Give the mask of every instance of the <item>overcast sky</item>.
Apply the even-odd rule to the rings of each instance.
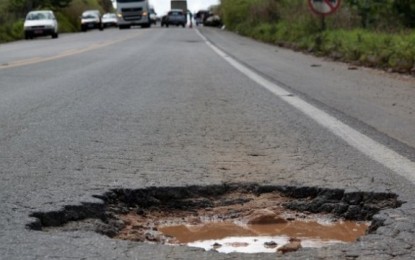
[[[196,12],[199,10],[206,9],[211,6],[219,4],[219,0],[187,0],[188,9],[192,12]],[[150,4],[155,7],[154,8],[156,12],[159,16],[164,15],[169,9],[170,11],[170,0],[150,0]]]
[[[202,9],[206,9],[211,6],[219,3],[219,0],[187,0],[188,9],[192,12],[195,12]],[[150,0],[150,4],[153,5],[158,15],[162,15],[166,13],[170,8],[170,0]]]
[[[187,7],[192,13],[196,12],[200,10],[205,10],[210,6],[219,4],[219,0],[187,0]],[[162,15],[166,13],[170,10],[170,0],[150,0],[150,4],[153,6],[156,11],[157,15]]]

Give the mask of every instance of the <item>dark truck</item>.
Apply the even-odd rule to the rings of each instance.
[[[171,0],[171,6],[170,8],[171,10],[180,9],[185,13],[187,13],[188,9],[187,8],[187,1],[185,0]]]
[[[173,9],[169,11],[166,16],[163,17],[161,21],[161,26],[164,26],[169,27],[169,25],[173,25],[185,27],[187,22],[187,18],[186,14],[183,10],[179,9]]]

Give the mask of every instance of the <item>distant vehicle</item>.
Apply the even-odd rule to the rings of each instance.
[[[38,36],[50,36],[53,38],[58,38],[58,23],[55,16],[53,12],[49,10],[40,10],[38,11],[32,11],[27,14],[24,24],[24,33],[25,39],[32,39]]]
[[[222,22],[220,17],[217,15],[214,15],[210,16],[205,20],[203,24],[206,26],[218,27],[222,26]]]
[[[166,26],[167,26],[167,14],[165,15],[163,15],[160,20],[161,22],[161,27]]]
[[[138,25],[144,28],[148,28],[151,27],[150,10],[149,0],[116,0],[118,24],[119,29],[128,29],[132,27],[130,26]]]
[[[151,7],[150,10],[150,19],[152,24],[156,25],[157,21],[157,14],[154,9],[154,8]]]
[[[212,14],[210,11],[205,10],[201,10],[197,12],[194,16],[195,22],[197,26],[203,24],[206,20],[208,18],[213,15]]]
[[[100,12],[97,10],[87,10],[82,13],[81,20],[81,29],[84,33],[85,32],[89,29],[97,29],[102,30],[104,29],[103,26]]]
[[[173,9],[169,11],[166,16],[165,15],[162,19],[161,25],[164,26],[169,27],[169,25],[173,25],[185,27],[187,20],[186,14],[180,9]]]
[[[107,13],[102,16],[102,23],[104,28],[111,27],[117,27],[118,21],[117,22],[117,17],[115,13]]]

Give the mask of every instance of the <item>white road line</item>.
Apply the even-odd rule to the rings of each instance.
[[[230,57],[225,53],[212,44],[197,30],[196,31],[205,42],[212,49],[221,57],[238,70],[258,84],[269,90],[269,91],[308,116],[337,136],[344,140],[350,145],[377,162],[381,164],[415,184],[415,163],[407,158],[401,155],[361,133],[325,112],[310,104],[298,97],[290,95],[291,93],[279,86],[263,77]]]

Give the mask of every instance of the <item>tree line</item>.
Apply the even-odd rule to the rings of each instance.
[[[405,28],[415,28],[415,0],[342,0],[341,7],[339,11],[334,15],[337,20],[342,19],[341,27],[348,29],[351,27],[358,27],[367,29],[382,30],[382,31],[399,30]],[[275,22],[288,16],[294,16],[295,19],[300,20],[299,15],[304,16],[309,14],[307,0],[221,0],[219,8],[222,17],[226,25],[231,27],[235,25],[247,22],[251,23],[260,22]]]
[[[58,10],[66,8],[73,2],[76,2],[73,0],[5,0],[8,4],[8,8],[10,12],[20,14],[24,14],[32,10],[42,8],[48,8],[54,10]],[[112,0],[97,0],[98,4],[101,6],[104,11],[110,11],[112,8]],[[88,2],[87,0],[83,2]]]
[[[345,0],[345,4],[351,7],[356,9],[361,19],[361,26],[365,28],[376,27],[377,23],[381,23],[384,19],[385,20],[395,26],[397,21],[401,26],[409,28],[415,28],[415,0]]]

